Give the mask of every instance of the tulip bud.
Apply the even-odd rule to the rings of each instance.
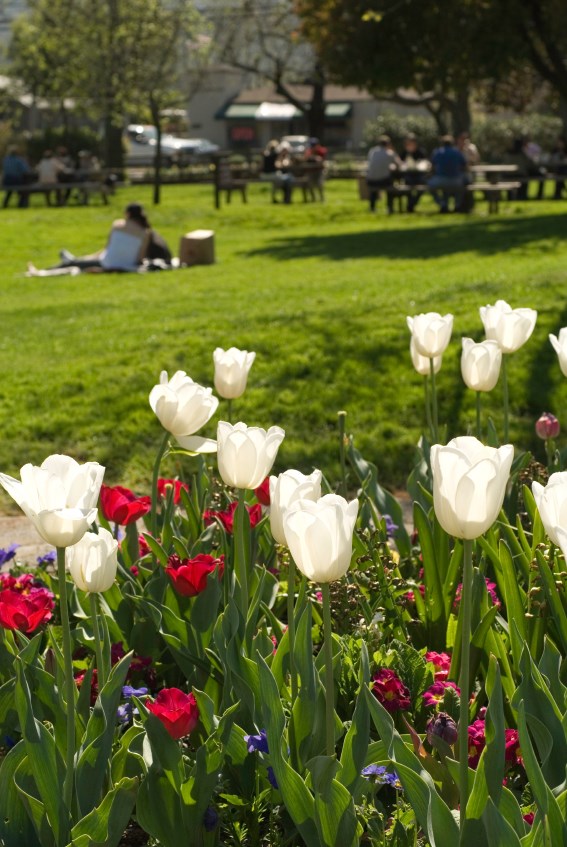
[[[0,474],[0,483],[30,519],[43,539],[55,547],[63,548],[77,543],[96,519],[99,493],[105,469],[96,462],[88,462],[81,465],[69,456],[55,454],[50,456],[38,467],[28,464],[21,468],[21,482],[5,474]]]
[[[418,373],[423,376],[430,376],[431,368],[430,364],[431,360],[429,357],[423,356],[417,351],[414,337],[411,335],[410,344],[410,353],[413,366]],[[442,356],[438,356],[433,359],[434,374],[437,374],[441,368],[442,362]]]
[[[213,440],[197,436],[194,434],[207,423],[216,411],[219,401],[212,394],[212,389],[203,387],[188,377],[184,371],[177,371],[169,380],[167,372],[163,371],[160,376],[160,383],[152,388],[149,397],[150,405],[164,429],[171,433],[182,447],[193,452],[214,452],[217,446]]]
[[[234,425],[221,420],[218,425],[217,436],[218,466],[220,474],[225,484],[242,489],[256,489],[269,473],[275,460],[278,449],[285,435],[284,430],[276,426],[271,427],[268,431],[258,427],[249,427],[241,422]]]
[[[289,470],[277,476],[270,477],[270,525],[273,537],[278,544],[285,545],[286,541],[284,530],[284,519],[285,515],[294,502],[300,499],[316,501],[321,497],[321,481],[322,475],[319,470],[314,471],[311,475],[307,476],[296,470]]]
[[[338,495],[328,494],[317,501],[303,500],[294,501],[284,517],[284,532],[288,547],[300,571],[311,581],[326,583],[340,579],[348,570],[352,555],[352,539],[358,511],[358,500],[348,502]]]
[[[217,393],[225,399],[236,399],[243,394],[246,388],[248,375],[255,358],[255,353],[232,347],[226,351],[221,348],[216,348],[213,354],[214,366],[214,382]]]
[[[431,449],[431,464],[433,479],[434,508],[438,520],[444,530],[456,537],[471,540],[485,533],[496,519],[501,509],[512,463],[514,451],[512,445],[505,445],[499,448],[486,447],[474,437],[464,436],[452,440],[445,446],[433,445]]]
[[[544,412],[536,422],[535,427],[536,433],[541,439],[546,440],[552,438],[556,438],[560,431],[560,425],[558,419],[550,413]]]
[[[407,324],[415,343],[416,350],[422,357],[435,358],[442,355],[449,343],[453,326],[453,314],[443,316],[435,312],[418,314],[413,317],[407,316]]]
[[[462,342],[461,370],[463,379],[468,388],[475,391],[489,391],[493,389],[498,381],[502,357],[502,353],[497,342],[493,340],[487,340],[477,344],[472,339],[463,337]]]
[[[489,305],[480,308],[480,316],[484,326],[487,339],[496,340],[503,353],[512,353],[519,349],[530,337],[534,329],[537,317],[537,311],[527,308],[512,309],[506,301],[500,300],[494,305]]]
[[[560,368],[564,376],[567,376],[567,326],[559,330],[559,338],[552,334],[549,334],[549,339],[558,357]]]
[[[187,694],[179,689],[175,688],[163,688],[158,694],[154,702],[146,702],[146,708],[160,720],[169,734],[173,739],[178,740],[191,733],[199,721],[199,709],[195,698],[192,693]]]
[[[431,718],[427,724],[426,728],[427,738],[430,743],[433,743],[431,738],[437,737],[441,739],[451,746],[456,742],[458,734],[457,726],[453,718],[446,713],[441,712]]]
[[[99,593],[108,590],[113,584],[116,577],[117,567],[117,556],[118,542],[107,529],[100,528],[98,533],[87,532],[79,542],[66,550],[66,564],[73,580],[80,590],[92,593]]]

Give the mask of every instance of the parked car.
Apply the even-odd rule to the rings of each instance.
[[[206,139],[198,138],[180,138],[164,132],[161,139],[162,162],[167,166],[187,164],[195,160],[206,158],[219,150],[219,146]],[[150,166],[154,164],[157,141],[157,132],[155,126],[134,124],[128,126],[125,134],[126,156],[126,166]]]
[[[304,135],[287,135],[280,138],[280,143],[285,142],[290,146],[292,155],[298,155],[304,153],[308,145],[310,136]]]

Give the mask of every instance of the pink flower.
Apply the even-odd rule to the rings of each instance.
[[[492,582],[485,578],[486,588],[491,600],[493,606],[500,608],[501,603],[496,592],[496,583]],[[457,586],[453,608],[454,611],[457,612],[460,604],[462,589],[462,583]]]
[[[433,665],[435,669],[434,678],[436,682],[446,680],[450,669],[451,661],[451,656],[445,652],[439,653],[434,651],[430,651],[425,654],[425,660]]]
[[[505,760],[508,766],[511,767],[522,763],[519,742],[519,734],[517,730],[507,728],[505,731]]]
[[[560,425],[558,420],[553,414],[544,411],[535,424],[536,433],[538,437],[544,440],[556,438],[559,434],[560,430]]]
[[[476,769],[482,752],[485,746],[485,720],[477,719],[468,728],[468,735],[469,739],[468,750],[468,761],[469,767]]]
[[[409,709],[411,705],[409,691],[396,673],[392,670],[388,668],[382,668],[374,674],[373,681],[372,692],[387,711],[392,713],[401,710]]]
[[[426,707],[433,707],[435,708],[441,704],[444,698],[445,692],[448,689],[454,689],[460,697],[460,690],[453,681],[440,681],[433,682],[433,685],[423,693],[423,705]]]

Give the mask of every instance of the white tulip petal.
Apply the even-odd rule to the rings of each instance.
[[[197,454],[206,454],[215,453],[217,450],[217,444],[216,440],[195,435],[193,436],[177,436],[176,440],[182,448]]]

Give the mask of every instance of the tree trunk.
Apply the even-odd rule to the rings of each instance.
[[[470,102],[468,89],[462,89],[457,92],[455,97],[450,106],[452,130],[455,137],[464,132],[470,132],[471,124]]]
[[[311,137],[319,138],[320,141],[324,141],[325,129],[325,83],[319,80],[313,83],[313,88],[309,111],[307,114],[309,133]]]
[[[447,124],[445,111],[444,107],[440,103],[431,101],[424,104],[427,109],[435,121],[439,136],[447,135]]]
[[[154,162],[153,200],[153,205],[159,205],[161,197],[161,177],[162,155],[161,143],[162,137],[161,115],[158,107],[154,100],[150,97],[150,111],[152,116],[152,120],[156,129],[156,150]]]
[[[559,102],[559,115],[561,119],[562,123],[562,134],[563,138],[567,141],[567,96],[560,95]]]
[[[104,119],[104,137],[103,148],[104,160],[106,167],[121,171],[123,167],[122,127],[115,124],[112,111],[110,109]]]

